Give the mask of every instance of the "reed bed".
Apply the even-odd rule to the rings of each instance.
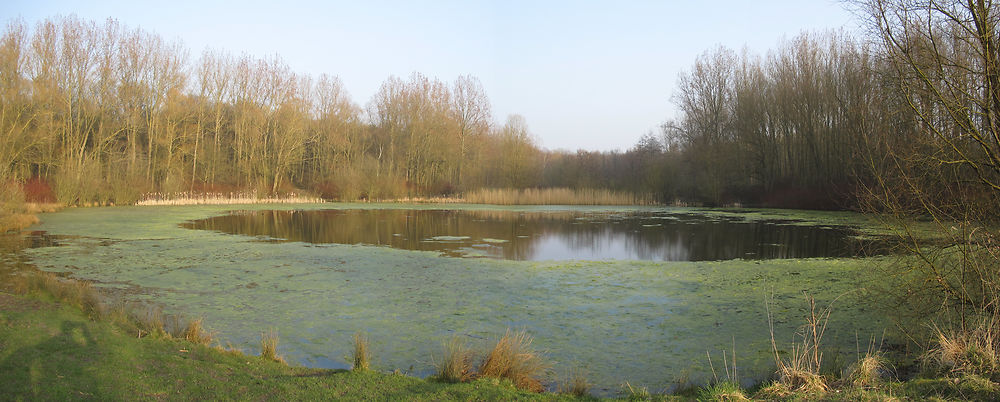
[[[544,188],[540,189],[481,189],[468,192],[464,196],[464,200],[469,203],[475,203],[505,205],[651,205],[655,204],[651,196],[601,189]]]
[[[326,201],[317,197],[292,193],[281,196],[271,196],[261,197],[255,192],[204,193],[180,192],[182,193],[150,193],[143,196],[135,205],[144,206],[168,206],[191,205],[219,205],[242,204],[283,204],[306,203],[321,203]]]

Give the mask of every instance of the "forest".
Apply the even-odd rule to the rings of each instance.
[[[51,18],[31,27],[16,19],[8,23],[0,41],[0,179],[24,185],[28,196],[71,204],[129,204],[150,193],[246,191],[264,195],[302,191],[333,200],[380,200],[419,196],[453,196],[479,189],[573,188],[620,191],[666,203],[729,205],[734,204],[835,209],[858,208],[857,190],[870,182],[888,143],[917,135],[918,123],[891,79],[892,66],[862,41],[842,32],[802,33],[763,56],[721,47],[704,52],[681,78],[673,99],[681,113],[625,151],[570,151],[541,149],[523,117],[515,114],[498,123],[485,90],[474,76],[460,76],[450,83],[416,73],[406,78],[388,77],[374,96],[363,106],[351,98],[336,75],[308,76],[294,72],[279,57],[257,58],[208,49],[195,58],[184,45],[110,19],[100,23],[71,16]]]

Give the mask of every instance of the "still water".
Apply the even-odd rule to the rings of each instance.
[[[662,261],[709,261],[739,259],[773,259],[827,257],[850,257],[859,255],[864,244],[852,237],[853,231],[842,227],[802,225],[792,221],[768,220],[749,220],[736,216],[715,216],[691,213],[653,212],[625,212],[611,213],[448,210],[348,209],[344,210],[278,211],[272,210],[244,211],[183,223],[183,227],[259,237],[271,241],[286,241],[325,244],[353,244],[385,246],[406,250],[433,251],[456,257],[487,257],[514,260],[639,260]]]

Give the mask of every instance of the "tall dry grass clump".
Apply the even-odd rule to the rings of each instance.
[[[859,360],[850,366],[842,382],[854,387],[864,389],[873,389],[879,387],[889,375],[890,366],[889,362],[884,353],[880,351],[880,346],[877,345],[874,335],[869,342],[867,350],[863,356],[860,353],[860,347],[858,352]]]
[[[771,335],[771,343],[777,368],[776,372],[778,386],[791,392],[811,394],[822,394],[829,390],[829,386],[826,380],[820,373],[823,355],[821,350],[822,341],[830,315],[832,310],[830,306],[822,310],[818,310],[813,296],[805,295],[810,309],[806,320],[806,324],[801,327],[797,335],[801,340],[798,344],[793,344],[787,358],[782,358],[779,354],[773,328],[773,320],[768,306],[768,318]]]
[[[535,392],[542,392],[544,388],[541,383],[541,378],[549,368],[538,353],[531,348],[532,338],[524,331],[513,332],[508,329],[502,337],[498,339],[495,345],[489,352],[480,366],[478,373],[480,377],[488,377],[509,379],[518,388]]]
[[[171,316],[172,323],[170,333],[171,337],[186,340],[192,343],[206,345],[211,344],[215,334],[206,330],[203,326],[203,318],[188,318],[178,315]]]
[[[463,198],[466,202],[473,203],[507,205],[650,205],[655,204],[650,196],[602,189],[572,189],[568,188],[516,189],[480,189],[465,193]]]
[[[144,310],[133,312],[133,318],[134,322],[140,331],[139,333],[140,337],[144,335],[143,333],[151,335],[160,336],[168,335],[166,323],[167,320],[161,308],[157,306],[147,306]]]
[[[992,319],[970,328],[947,331],[936,329],[936,335],[932,345],[923,357],[924,361],[931,364],[940,370],[955,374],[972,374],[994,379],[1000,378],[1000,347],[998,333],[1000,326],[998,320]]]
[[[371,362],[371,353],[369,340],[367,336],[360,332],[358,332],[353,336],[354,344],[354,348],[352,356],[352,370],[357,371],[366,371],[370,370]]]
[[[285,362],[283,358],[278,355],[277,351],[279,340],[276,329],[272,328],[261,333],[261,352],[260,356],[265,359],[282,363]]]
[[[846,380],[854,387],[867,389],[874,388],[882,384],[884,375],[888,367],[888,361],[882,353],[877,351],[869,351],[850,367]]]
[[[474,352],[460,337],[456,336],[443,343],[443,352],[440,361],[435,361],[436,371],[436,377],[442,381],[452,383],[465,382],[474,378],[473,368]]]

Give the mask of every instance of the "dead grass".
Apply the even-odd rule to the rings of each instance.
[[[203,326],[203,318],[188,318],[181,316],[172,316],[173,326],[172,324],[171,336],[179,339],[183,339],[195,344],[210,345],[214,337],[214,333],[206,331]]]
[[[7,213],[0,211],[0,233],[17,232],[40,222],[37,216],[31,214],[17,213]]]
[[[545,189],[481,189],[468,192],[463,197],[466,202],[473,203],[508,205],[651,205],[656,203],[647,195],[639,195],[630,193],[599,189],[544,188]]]
[[[105,307],[101,296],[97,290],[93,288],[90,282],[65,279],[60,278],[55,274],[43,272],[36,272],[18,278],[19,283],[15,285],[15,289],[20,293],[40,292],[48,294],[61,303],[72,305],[79,308],[93,319],[101,318],[105,313]]]
[[[1000,375],[1000,355],[998,355],[998,336],[997,332],[1000,328],[997,324],[998,320],[994,319],[964,330],[955,330],[946,332],[939,329],[935,329],[936,335],[933,345],[923,357],[924,362],[931,364],[940,370],[959,375],[977,375],[989,378]]]
[[[558,392],[579,397],[584,397],[589,395],[592,384],[588,380],[586,374],[580,369],[575,369],[565,374],[558,387]]]
[[[623,399],[630,400],[650,400],[652,396],[647,387],[633,387],[630,383],[626,381],[621,387],[620,393]]]
[[[800,343],[792,345],[787,359],[780,357],[773,330],[773,320],[768,306],[768,316],[771,333],[771,340],[776,366],[777,382],[791,392],[818,395],[826,393],[830,388],[826,380],[820,373],[823,354],[821,350],[822,341],[831,311],[831,306],[819,311],[813,297],[806,295],[806,299],[809,305],[809,314],[806,318],[806,324],[801,327],[797,336],[802,339]]]
[[[508,329],[502,337],[498,339],[495,345],[489,352],[480,366],[478,373],[480,377],[487,377],[509,379],[518,388],[535,392],[542,392],[544,388],[541,383],[541,379],[550,367],[544,362],[539,354],[531,348],[532,338],[524,331],[513,332]]]
[[[438,380],[451,383],[466,382],[472,380],[475,376],[473,370],[474,352],[460,337],[456,336],[443,343],[443,351],[440,361],[435,361],[436,371],[436,376]]]
[[[354,348],[352,358],[352,370],[357,371],[366,371],[370,370],[371,360],[371,351],[368,337],[362,333],[359,332],[354,335]]]
[[[284,359],[277,353],[277,349],[279,342],[279,338],[276,329],[272,328],[261,333],[261,358],[278,362],[285,363]]]
[[[247,204],[300,203],[321,203],[325,201],[320,198],[292,193],[281,196],[261,196],[254,192],[206,193],[196,193],[183,192],[179,193],[154,193],[146,194],[135,204],[142,206],[185,205],[214,205]]]
[[[884,378],[884,373],[887,372],[888,361],[881,352],[876,351],[867,353],[852,366],[847,377],[848,380],[852,386],[862,388],[868,389],[877,387],[883,383]]]
[[[726,381],[726,382],[717,383],[702,389],[698,396],[698,400],[703,401],[748,401],[750,400],[742,389],[735,383]]]
[[[132,312],[133,319],[139,330],[139,337],[147,335],[163,336],[168,335],[166,328],[166,318],[163,313],[161,308],[157,306],[148,306],[141,312]]]

